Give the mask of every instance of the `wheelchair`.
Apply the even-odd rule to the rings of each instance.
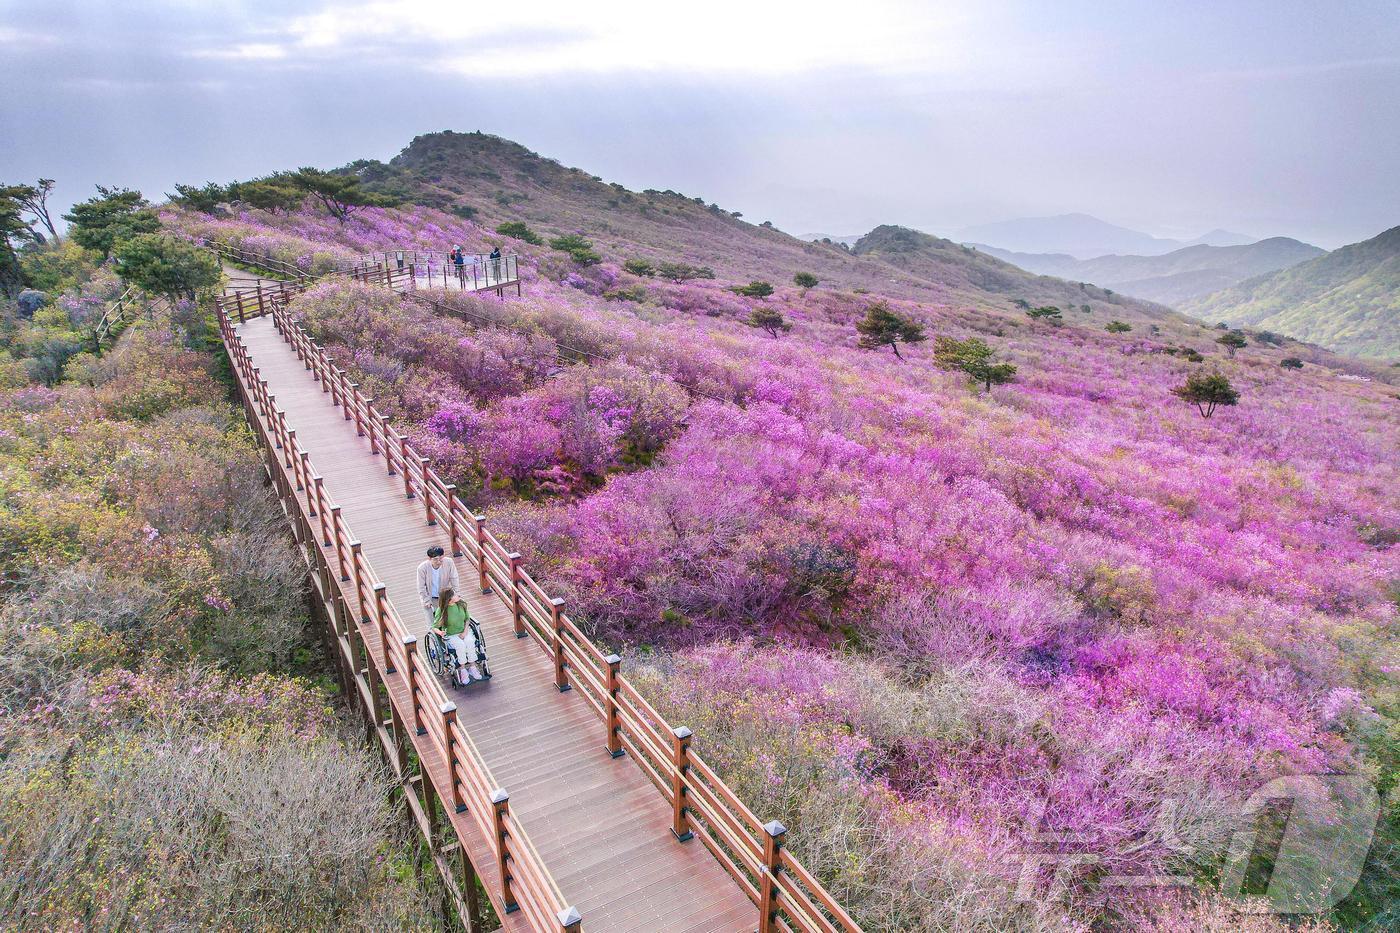
[[[426,650],[430,668],[435,675],[449,686],[458,686],[458,681],[456,674],[457,668],[473,663],[458,658],[455,649],[448,647],[445,637],[430,629],[427,638]],[[489,680],[492,676],[488,665],[484,639],[477,620],[469,616],[467,626],[477,647],[475,662],[481,671],[483,680]]]

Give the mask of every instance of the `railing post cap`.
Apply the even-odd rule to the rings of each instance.
[[[444,701],[440,706],[440,712],[444,715],[448,715],[456,712],[457,708],[454,702],[450,701]]]
[[[562,607],[565,603],[565,599],[561,597],[554,597],[550,599],[551,605],[557,607]]]
[[[483,514],[476,514],[472,516],[476,522],[485,522],[487,517]]]
[[[687,727],[683,726],[675,729],[672,731],[676,739],[683,740],[693,737],[693,732]]]
[[[402,637],[402,643],[406,646],[414,645],[417,643],[417,639],[416,635],[409,634]]]
[[[373,591],[378,592],[385,591],[387,588],[387,584],[381,582],[373,585]]]
[[[559,911],[556,916],[561,926],[567,927],[572,925],[581,923],[581,914],[576,906],[569,906],[564,909]]]
[[[605,659],[606,663],[613,665],[620,664],[622,659],[620,655],[616,654],[610,654]]]
[[[521,559],[522,556],[520,552],[511,551],[506,555],[508,559],[513,561]]]
[[[500,804],[508,801],[509,795],[505,788],[498,788],[491,793],[491,802],[494,804]]]
[[[770,836],[775,838],[781,836],[787,832],[787,828],[778,820],[774,820],[764,824],[763,828]]]
[[[362,547],[362,542],[357,539],[352,539],[347,545],[353,549]]]

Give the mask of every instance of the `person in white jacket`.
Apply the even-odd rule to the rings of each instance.
[[[442,591],[459,590],[458,573],[453,560],[444,557],[444,548],[437,546],[427,549],[427,559],[418,565],[416,575],[418,596],[424,609],[426,622],[429,629],[433,627],[435,609]]]

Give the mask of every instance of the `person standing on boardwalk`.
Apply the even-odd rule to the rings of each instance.
[[[452,560],[444,557],[444,548],[437,546],[427,549],[427,559],[418,565],[416,574],[418,596],[424,609],[428,628],[433,628],[435,611],[440,597],[443,592],[456,589],[459,584],[457,570]]]
[[[499,245],[495,245],[489,255],[491,261],[492,277],[496,282],[501,282],[501,260],[502,256]]]
[[[455,265],[459,281],[464,282],[465,278],[465,255],[460,246],[454,245],[452,253],[452,258]]]

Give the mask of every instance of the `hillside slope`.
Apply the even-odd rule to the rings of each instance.
[[[1371,239],[1342,248],[1299,265],[1246,281],[1233,287],[1183,304],[1181,309],[1201,319],[1269,329],[1350,354],[1400,361],[1400,225]]]
[[[893,261],[890,250],[847,250],[840,245],[805,242],[768,225],[752,224],[714,204],[672,191],[633,191],[541,156],[514,142],[486,134],[443,132],[420,136],[388,163],[357,161],[343,170],[357,172],[371,188],[429,206],[454,208],[489,229],[507,221],[523,221],[542,234],[583,233],[608,260],[642,257],[651,261],[680,261],[712,267],[723,281],[768,280],[775,284],[788,283],[797,271],[812,272],[825,284],[958,307],[1005,308],[1018,297],[1034,304],[1092,303],[1112,306],[1114,317],[1157,317],[1162,311],[1118,296],[1029,274],[1015,266],[942,240],[921,262]]]
[[[1223,246],[1193,245],[1161,255],[1109,255],[1083,261],[1064,253],[1045,254],[1017,253],[981,244],[974,244],[979,250],[1035,273],[1091,283],[1140,298],[1174,306],[1260,275],[1298,264],[1325,254],[1323,249],[1286,237],[1274,237],[1246,245]]]

